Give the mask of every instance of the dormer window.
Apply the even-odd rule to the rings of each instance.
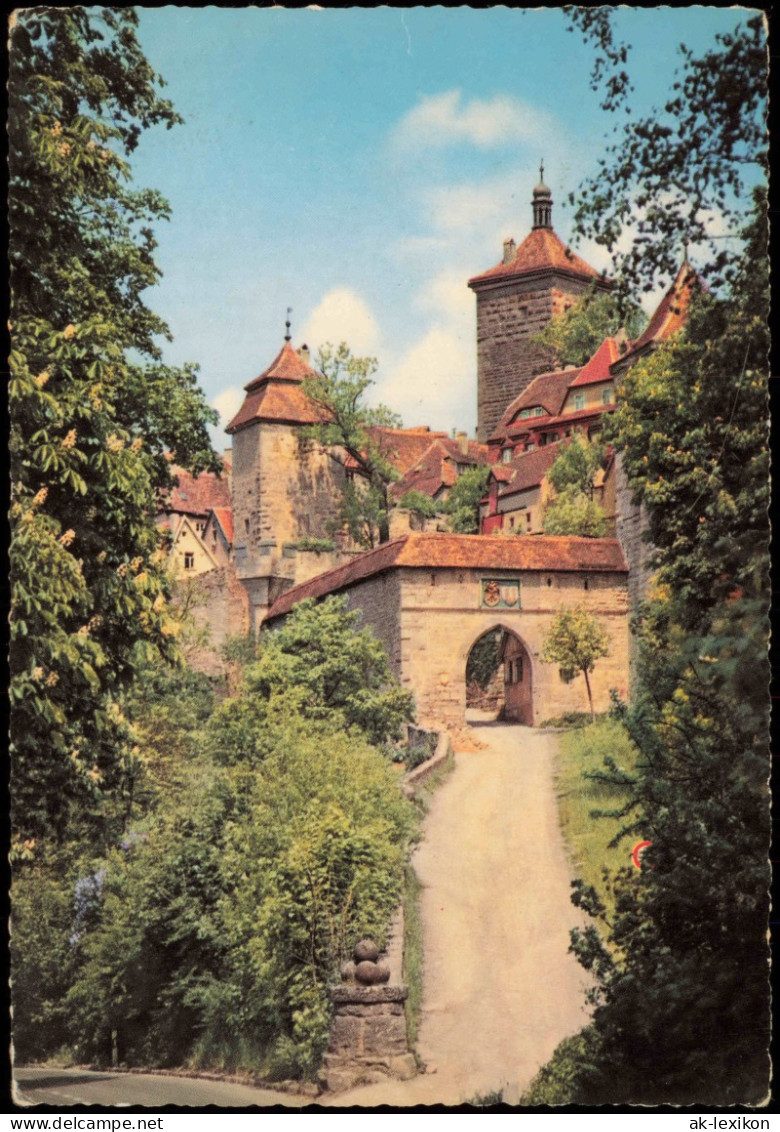
[[[536,418],[545,414],[545,409],[541,406],[534,407],[533,414]]]
[[[577,392],[574,396],[574,410],[577,411],[585,409],[585,396],[584,392]]]
[[[507,447],[502,450],[502,462],[506,464],[511,460],[513,450],[511,447]]]
[[[530,417],[531,415],[531,410],[529,409],[523,409],[520,415],[521,415],[522,419],[526,419]]]
[[[606,405],[612,403],[614,395],[612,385],[605,387],[602,391],[601,398],[602,404]]]

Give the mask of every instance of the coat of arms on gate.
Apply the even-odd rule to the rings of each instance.
[[[481,605],[491,608],[520,608],[520,582],[515,579],[482,579]]]

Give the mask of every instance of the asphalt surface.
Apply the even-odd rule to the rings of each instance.
[[[78,1104],[155,1109],[170,1105],[198,1108],[209,1106],[240,1108],[277,1106],[296,1107],[312,1103],[311,1099],[261,1088],[227,1082],[149,1074],[116,1073],[76,1069],[20,1068],[15,1070],[16,1093],[15,1100],[18,1105],[49,1105],[62,1108]]]

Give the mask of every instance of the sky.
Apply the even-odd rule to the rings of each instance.
[[[595,169],[613,123],[588,84],[594,54],[557,8],[235,8],[140,8],[139,42],[185,124],[147,132],[132,159],[136,184],[159,189],[171,204],[172,220],[157,226],[157,262],[164,276],[148,302],[169,324],[174,340],[163,348],[166,362],[197,362],[207,399],[222,415],[213,440],[220,450],[231,442],[222,429],[241,403],[244,386],[270,364],[283,343],[288,306],[294,347],[347,341],[354,353],[378,358],[371,398],[399,412],[405,425],[474,431],[476,423],[476,302],[466,280],[499,262],[505,237],[521,242],[531,228],[531,195],[542,158],[554,200],[553,226],[565,242],[571,235],[570,193]],[[641,115],[666,101],[683,42],[698,54],[745,17],[745,9],[670,8],[620,9],[617,29],[632,45],[633,105]],[[594,268],[608,270],[608,254],[593,242],[572,245]]]

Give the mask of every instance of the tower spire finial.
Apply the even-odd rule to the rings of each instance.
[[[286,312],[287,314],[287,318],[285,323],[286,331],[284,338],[286,342],[289,342],[291,339],[290,327],[291,328],[290,316],[292,312],[292,308],[288,307]]]
[[[544,172],[544,159],[540,163],[540,181],[533,191],[533,228],[552,228],[552,196],[550,190],[543,180]]]

